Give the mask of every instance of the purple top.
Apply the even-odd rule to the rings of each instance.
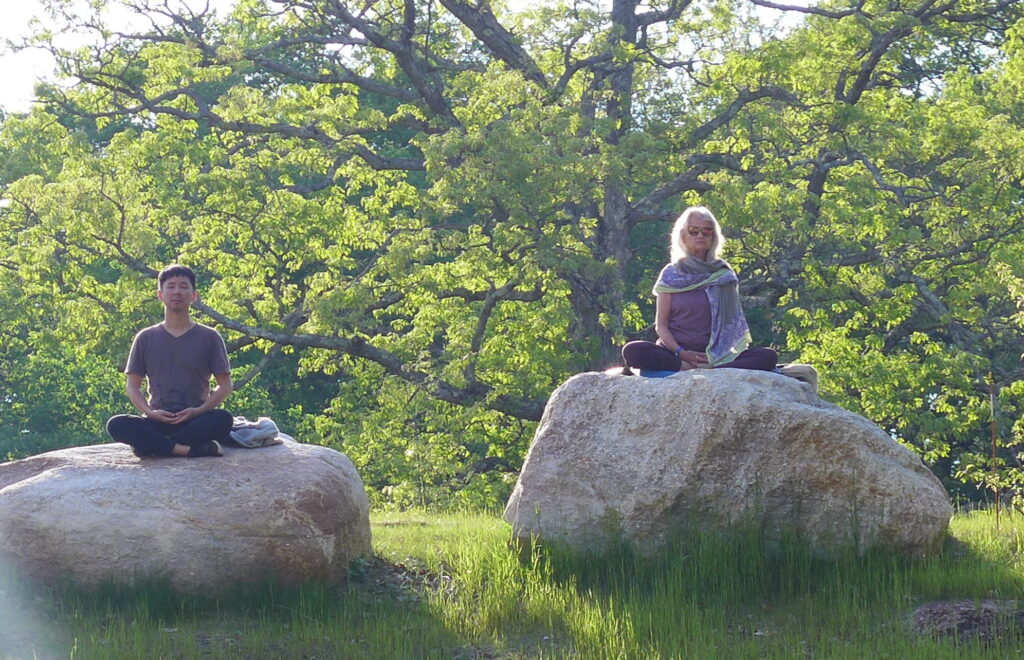
[[[704,288],[670,294],[671,308],[668,323],[668,328],[677,343],[685,349],[702,352],[706,351],[710,340],[712,322],[710,302]]]
[[[663,268],[653,289],[654,294],[673,294],[686,292],[695,289],[704,289],[710,309],[710,341],[705,350],[711,364],[715,366],[728,363],[746,348],[750,342],[749,329],[739,301],[737,276],[727,263],[719,259],[709,262],[693,257],[687,257],[675,263],[670,263]],[[696,327],[707,326],[690,326],[690,333]],[[686,349],[692,348],[684,343]]]

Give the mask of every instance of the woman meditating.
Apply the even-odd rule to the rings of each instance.
[[[629,343],[621,350],[626,366],[622,373],[629,374],[631,368],[655,371],[682,371],[700,367],[713,368],[723,367],[770,371],[776,368],[777,353],[769,348],[749,348],[750,334],[739,300],[737,276],[728,264],[719,257],[724,241],[720,226],[713,214],[706,207],[690,207],[676,220],[671,237],[671,262],[663,268],[653,289],[656,299],[656,330],[659,338],[657,342],[635,341]]]

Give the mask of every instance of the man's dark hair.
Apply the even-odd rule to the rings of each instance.
[[[188,267],[178,264],[173,264],[164,268],[158,275],[158,285],[161,289],[165,281],[171,277],[180,276],[187,277],[190,281],[193,289],[196,289],[196,277],[193,271]]]

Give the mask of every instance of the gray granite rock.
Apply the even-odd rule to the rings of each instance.
[[[50,582],[68,580],[86,584],[143,579],[166,579],[178,591],[213,593],[241,584],[271,581],[293,584],[344,579],[351,559],[370,555],[369,502],[357,470],[346,456],[329,448],[290,442],[257,449],[225,448],[224,458],[136,458],[125,444],[110,444],[64,449],[0,465],[0,557],[34,577]]]
[[[682,529],[754,524],[770,542],[797,535],[825,555],[846,548],[862,553],[872,548],[885,548],[917,556],[940,549],[952,512],[947,492],[919,458],[865,418],[821,400],[810,385],[773,373],[722,369],[689,371],[658,379],[598,373],[577,374],[551,396],[504,516],[517,537],[559,541],[584,549],[598,548],[619,538],[651,550]]]

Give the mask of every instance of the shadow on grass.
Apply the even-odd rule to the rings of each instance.
[[[727,652],[738,657],[790,657],[797,655],[833,657],[958,657],[964,654],[999,657],[1017,649],[1019,637],[1012,622],[997,639],[956,638],[921,635],[912,629],[912,613],[917,606],[940,599],[1015,599],[1024,595],[1024,576],[1003,556],[994,556],[950,537],[943,552],[931,557],[914,559],[879,551],[858,556],[851,552],[824,559],[793,534],[771,545],[763,541],[758,529],[735,529],[728,532],[692,532],[679,535],[656,553],[639,554],[628,544],[619,542],[603,553],[581,553],[555,546],[537,547],[521,556],[521,561],[548,563],[553,582],[575,589],[579,596],[605,602],[607,612],[621,619],[620,628],[632,631],[637,651],[655,656],[692,656]]]
[[[246,585],[215,596],[178,594],[163,580],[138,581],[130,585],[110,583],[88,588],[72,584],[45,587],[7,572],[0,580],[10,608],[36,624],[4,637],[4,628],[0,625],[0,658],[122,658],[155,657],[336,658],[348,657],[373,658],[424,657],[433,649],[459,649],[463,645],[422,601],[422,590],[431,588],[429,576],[375,558],[354,562],[346,585],[307,584],[289,587],[276,584]]]

